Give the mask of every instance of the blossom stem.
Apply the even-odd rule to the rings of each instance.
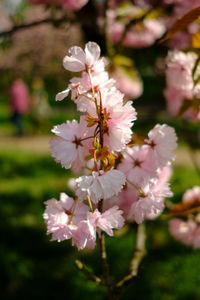
[[[105,283],[105,285],[109,286],[109,267],[107,263],[107,257],[105,243],[105,235],[103,231],[102,232],[101,230],[99,240],[100,238],[100,246],[101,258],[102,264],[103,280]],[[102,149],[104,145],[103,134],[104,134],[103,129],[103,124],[104,118],[102,106],[102,102],[101,93],[99,89],[100,103],[100,115],[99,124],[100,142],[101,147]],[[101,213],[102,212],[103,206],[103,199],[101,199],[98,204],[98,209]],[[101,160],[101,164],[100,169],[103,169],[103,164]]]
[[[99,89],[100,103],[100,122],[99,120],[100,124],[99,122],[100,126],[99,125],[100,129],[100,143],[102,149],[103,147],[103,134],[104,134],[103,130],[103,126],[104,116],[102,106],[102,99],[100,90]]]
[[[88,198],[88,202],[91,212],[93,212],[93,209],[90,197],[88,195],[87,200]]]
[[[78,269],[83,272],[86,277],[90,280],[96,282],[96,283],[101,284],[101,279],[90,271],[88,269],[81,261],[77,260],[75,260],[75,264]]]
[[[74,215],[78,202],[79,198],[78,200],[78,197],[76,197],[75,200],[72,212],[69,222],[71,225]]]
[[[94,136],[91,136],[81,139],[80,142],[93,138],[95,138],[95,134]]]
[[[139,267],[141,262],[143,258],[146,254],[145,242],[146,240],[145,227],[144,223],[138,225],[137,235],[136,244],[136,248],[134,252],[133,257],[130,263],[130,273],[120,280],[116,285],[116,287],[121,288],[124,284],[128,282],[132,279],[138,275]]]
[[[142,189],[129,180],[127,178],[127,182],[133,186],[136,190],[138,193],[140,197],[146,197],[145,193],[142,191]]]
[[[89,68],[87,68],[87,70],[89,77],[90,82],[92,91],[92,95],[95,103],[97,115],[98,115],[98,106],[96,97],[94,88],[92,80],[92,76]]]
[[[77,99],[76,97],[76,101],[79,97],[83,96],[89,100],[89,101],[93,101],[96,102],[93,100],[94,99],[88,96],[86,95],[88,94],[83,93],[82,94],[78,94]]]
[[[97,127],[95,129],[94,133],[94,137],[96,137],[98,133],[100,133],[99,129],[99,125],[97,125]]]

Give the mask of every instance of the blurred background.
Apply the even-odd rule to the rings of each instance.
[[[0,199],[0,218],[1,232],[0,255],[0,285],[1,299],[55,299],[61,297],[65,299],[86,299],[90,298],[105,299],[105,289],[87,280],[75,267],[74,260],[79,258],[99,274],[101,268],[97,249],[93,252],[87,250],[79,252],[67,241],[60,243],[50,241],[50,237],[46,236],[46,229],[43,221],[44,201],[54,197],[58,199],[61,191],[71,194],[67,186],[67,182],[71,175],[70,171],[61,168],[50,155],[48,145],[51,128],[55,125],[79,117],[74,104],[67,99],[61,103],[55,103],[55,95],[66,87],[71,76],[62,66],[62,60],[69,47],[75,45],[83,46],[87,41],[92,39],[100,44],[105,55],[104,43],[96,33],[95,28],[88,30],[88,14],[92,12],[93,8],[89,2],[81,11],[79,22],[63,23],[58,26],[47,23],[14,32],[5,36],[0,36]],[[163,60],[167,53],[167,47],[157,44],[148,48],[140,49],[128,49],[127,53],[134,61],[143,82],[144,92],[133,104],[138,113],[138,119],[135,123],[133,130],[137,133],[144,135],[158,122],[174,126],[179,138],[179,144],[171,184],[174,195],[173,201],[178,203],[186,189],[200,184],[200,179],[194,161],[200,164],[199,138],[199,123],[191,123],[171,117],[167,112],[163,92],[165,85],[165,77],[163,71]],[[168,231],[167,221],[160,219],[147,222],[147,244],[148,254],[142,263],[139,275],[128,288],[121,299],[175,300],[200,299],[200,251],[190,249],[173,240]],[[10,30],[14,24],[28,23],[50,17],[52,12],[39,5],[34,5],[22,0],[0,0],[0,32]],[[112,275],[119,278],[127,272],[134,245],[135,231],[134,227],[128,232],[113,239],[107,238],[108,259]],[[16,104],[20,107],[20,116],[15,113]],[[17,103],[16,93],[20,93],[21,103]]]

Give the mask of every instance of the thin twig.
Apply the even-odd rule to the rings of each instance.
[[[100,249],[102,265],[103,276],[102,277],[105,282],[105,285],[109,286],[109,267],[107,261],[107,257],[105,243],[105,235],[103,231],[101,231],[100,236]],[[99,124],[100,132],[100,144],[102,149],[103,149],[104,143],[104,129],[103,127],[104,117],[102,103],[101,93],[99,90],[100,106],[100,120]],[[103,199],[101,199],[98,205],[98,208],[100,212],[102,212],[103,206]],[[101,170],[102,168],[102,161],[101,163]]]
[[[120,280],[116,285],[116,287],[120,288],[121,287],[126,283],[138,275],[138,272],[140,264],[143,258],[146,255],[145,240],[146,242],[145,226],[144,224],[139,224],[141,225],[138,225],[137,237],[136,244],[136,248],[134,252],[133,257],[130,264],[130,273]]]
[[[101,278],[100,278],[94,274],[90,271],[89,270],[81,261],[77,260],[75,260],[75,264],[78,269],[84,273],[84,274],[87,278],[88,279],[92,281],[98,283],[96,284],[101,284],[102,282]]]
[[[32,22],[33,23],[27,23],[13,26],[10,30],[6,31],[0,32],[0,37],[3,37],[11,35],[18,31],[29,28],[38,26],[42,24],[46,24],[51,23],[57,25],[59,25],[64,22],[68,21],[65,15],[61,17],[56,19],[51,17],[44,19]]]
[[[189,209],[182,211],[172,211],[168,214],[162,216],[162,219],[165,220],[176,217],[184,216],[188,216],[189,214],[198,213],[200,212],[200,207],[194,207],[196,208]]]

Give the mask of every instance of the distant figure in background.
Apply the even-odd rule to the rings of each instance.
[[[16,127],[18,136],[22,136],[24,133],[23,125],[22,123],[21,116],[27,112],[29,108],[29,92],[27,86],[22,79],[18,78],[13,83],[11,89],[11,102],[12,120],[13,122]]]

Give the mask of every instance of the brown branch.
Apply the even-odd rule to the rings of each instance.
[[[104,282],[104,284],[108,286],[109,288],[109,267],[107,261],[107,257],[105,243],[105,234],[102,230],[100,233],[99,241],[100,239],[100,248],[102,267],[102,278]],[[103,127],[104,117],[102,103],[101,93],[99,90],[100,104],[100,120],[99,124],[100,132],[100,141],[101,149],[103,149],[104,143],[104,131]],[[103,199],[101,199],[98,205],[98,209],[101,213],[102,212],[103,206]],[[101,161],[101,168],[100,166],[101,170],[103,165]]]
[[[200,211],[200,207],[196,207],[194,208],[182,211],[173,211],[166,215],[163,215],[162,219],[164,220],[176,217],[187,216],[190,214],[197,213],[199,213]]]
[[[31,28],[32,27],[38,26],[42,24],[49,24],[47,23],[53,24],[57,26],[64,22],[68,21],[65,15],[61,17],[56,19],[51,17],[44,19],[32,22],[33,23],[22,24],[13,26],[10,30],[6,31],[0,32],[0,37],[3,37],[11,35],[18,31]]]
[[[86,266],[86,265],[81,262],[82,261],[76,260],[75,259],[75,264],[78,269],[82,272],[84,273],[84,274],[87,278],[88,279],[92,281],[97,283],[98,284],[102,284],[102,280],[97,276],[90,271],[89,270]]]
[[[139,224],[141,225],[138,225],[137,237],[136,244],[136,248],[133,254],[133,257],[130,264],[130,273],[121,279],[116,285],[117,288],[121,288],[124,284],[128,282],[132,279],[138,275],[138,272],[140,264],[143,258],[146,255],[145,240],[146,242],[145,226],[144,224]]]

